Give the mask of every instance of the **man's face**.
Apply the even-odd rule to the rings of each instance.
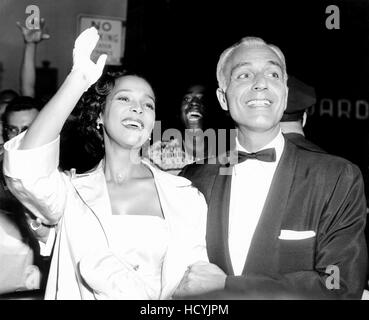
[[[24,131],[28,129],[28,128],[36,117],[38,115],[39,111],[36,109],[30,109],[28,110],[24,110],[12,112],[7,115],[6,123],[4,123],[5,138],[8,140],[12,139],[14,137]]]
[[[287,96],[288,90],[285,79],[283,77],[282,62],[274,52],[266,46],[255,48],[248,48],[245,46],[239,46],[228,59],[224,69],[224,73],[228,84],[223,102],[218,93],[218,97],[223,109],[230,111],[231,116],[239,128],[247,130],[251,132],[263,132],[277,130],[279,129],[279,123],[287,104]]]
[[[200,85],[196,85],[190,87],[185,95],[184,95],[181,106],[181,119],[184,124],[186,128],[201,127],[203,118],[205,115],[204,94],[205,90],[204,86]]]

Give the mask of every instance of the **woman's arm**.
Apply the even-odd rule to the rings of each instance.
[[[20,145],[19,149],[30,149],[42,146],[56,139],[60,132],[67,118],[84,92],[94,83],[98,80],[102,73],[107,56],[104,54],[100,56],[96,64],[89,58],[99,39],[99,36],[95,28],[91,27],[82,32],[76,40],[73,52],[73,69],[57,92],[45,106],[30,127]]]
[[[83,32],[75,42],[73,70],[57,93],[43,109],[33,123],[28,131],[17,136],[5,143],[4,166],[4,173],[9,189],[22,203],[27,208],[43,223],[52,225],[58,223],[64,212],[68,188],[69,178],[58,171],[59,149],[59,141],[58,136],[66,119],[76,103],[85,90],[100,77],[107,55],[100,56],[98,63],[93,63],[90,59],[90,55],[97,42],[99,37],[95,28],[90,28]]]

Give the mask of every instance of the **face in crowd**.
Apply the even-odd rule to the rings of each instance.
[[[40,112],[35,108],[29,109],[9,112],[6,117],[3,130],[4,132],[4,137],[6,141],[11,139],[19,134],[24,131],[28,129],[38,114]]]
[[[2,117],[4,113],[6,108],[10,101],[16,97],[17,97],[17,93],[11,90],[5,90],[1,92],[0,93],[0,145],[2,145],[4,141],[3,136],[3,121]]]
[[[181,120],[185,127],[186,128],[202,128],[203,123],[203,119],[205,115],[205,102],[204,104],[205,87],[201,85],[195,85],[190,87],[189,87],[187,92],[184,96],[182,100],[181,111]]]
[[[287,97],[288,91],[287,84],[287,78],[284,61],[266,44],[251,46],[241,44],[233,50],[226,60],[223,66],[222,73],[223,79],[219,82],[221,86],[217,91],[218,99],[223,109],[229,111],[238,128],[247,132],[269,132],[273,134],[279,130],[279,123],[287,104]]]
[[[129,75],[118,78],[112,90],[107,97],[105,107],[98,120],[104,127],[104,140],[105,146],[109,145],[112,147],[122,147],[126,149],[140,148],[149,138],[153,129],[155,121],[155,96],[152,88],[145,79],[136,76]]]

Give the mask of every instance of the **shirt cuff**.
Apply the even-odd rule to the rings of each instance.
[[[26,132],[24,132],[5,143],[4,148],[4,167],[3,165],[4,175],[15,179],[28,178],[32,178],[34,174],[38,177],[43,176],[48,176],[49,174],[57,169],[59,162],[59,150],[60,138],[59,136],[54,140],[46,144],[36,148],[19,150],[19,147],[23,139]]]
[[[48,238],[45,244],[43,241],[37,241],[39,242],[40,250],[40,255],[43,256],[50,256],[52,251],[56,234],[55,230],[54,226],[53,228],[50,228],[50,230]]]

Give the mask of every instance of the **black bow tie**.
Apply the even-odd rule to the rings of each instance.
[[[275,162],[276,160],[276,156],[275,149],[273,148],[267,148],[269,149],[264,149],[254,153],[250,153],[239,151],[238,154],[238,163],[240,163],[247,160],[248,159],[255,159],[266,162]]]

